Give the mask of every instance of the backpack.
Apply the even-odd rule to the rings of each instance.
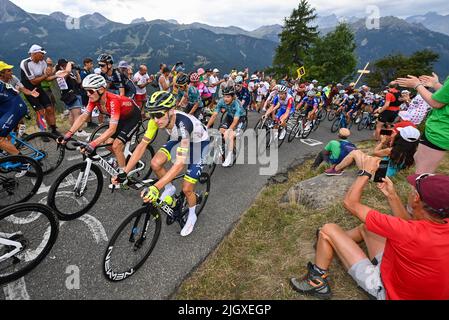
[[[342,140],[344,141],[340,141],[340,147],[341,153],[340,151],[340,156],[337,163],[341,162],[348,154],[357,149],[357,147],[352,143],[348,141]]]

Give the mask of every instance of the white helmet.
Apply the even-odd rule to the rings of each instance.
[[[340,90],[339,93],[341,95],[343,95],[347,92],[344,90]]]
[[[312,97],[314,97],[316,94],[316,92],[312,90],[310,91],[308,91],[307,96]]]
[[[107,84],[105,79],[103,76],[95,74],[90,74],[83,80],[82,85],[84,89],[90,89],[97,90],[101,88],[106,88],[107,86]]]
[[[239,84],[243,83],[243,79],[242,76],[237,76],[235,80],[236,85],[237,84]]]
[[[323,86],[318,86],[317,91],[321,92],[323,88],[321,87]]]
[[[280,85],[279,84],[278,91],[281,93],[286,93],[288,92],[288,88],[286,86]]]

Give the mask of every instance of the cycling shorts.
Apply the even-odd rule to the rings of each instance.
[[[118,139],[125,144],[130,141],[133,135],[137,130],[139,126],[141,119],[141,113],[139,109],[135,107],[127,119],[120,119],[118,123],[116,131],[112,137],[114,139]]]
[[[276,117],[277,121],[278,120],[287,112],[287,108],[282,108],[277,112]],[[293,114],[295,113],[295,108],[291,108],[290,112],[289,117]]]

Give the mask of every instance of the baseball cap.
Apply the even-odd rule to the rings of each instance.
[[[252,75],[251,78],[251,80],[258,80],[258,77],[256,75]]]
[[[229,74],[225,74],[224,73],[223,78],[225,78],[225,79],[230,77],[230,75]]]
[[[3,61],[0,61],[0,71],[12,69],[13,67],[13,66],[8,64]]]
[[[94,71],[95,74],[100,75],[101,73],[101,68],[95,68]]]
[[[407,179],[410,184],[415,187],[419,194],[422,202],[423,202],[432,208],[438,214],[444,215],[449,213],[449,176],[444,175],[424,174],[420,175],[416,174],[408,177]]]
[[[219,73],[220,72],[219,69],[216,68],[212,71],[215,73]]]
[[[185,68],[184,68],[180,65],[176,68],[176,72],[184,72],[185,70]]]
[[[31,48],[30,48],[28,53],[30,54],[37,53],[41,53],[45,54],[47,53],[41,46],[34,44],[36,45],[32,45]]]
[[[213,72],[213,70],[209,68],[207,69],[206,70],[207,73],[212,72]]]
[[[58,67],[59,66],[67,65],[68,63],[69,62],[65,59],[59,59],[57,63]]]
[[[402,92],[401,90],[401,94],[408,94],[411,92],[407,90],[403,90]]]
[[[341,128],[339,131],[339,136],[343,137],[347,137],[346,138],[350,136],[351,134],[350,130],[346,128]]]
[[[120,61],[118,67],[119,68],[129,68],[129,64],[125,61]]]
[[[421,135],[420,131],[417,129],[411,126],[406,126],[408,127],[397,128],[401,136],[405,141],[410,142],[417,142],[419,139]]]

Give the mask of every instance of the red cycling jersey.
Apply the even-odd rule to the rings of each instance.
[[[92,113],[97,106],[100,113],[111,116],[110,123],[117,124],[120,119],[126,119],[133,114],[133,108],[137,108],[133,100],[127,97],[116,95],[110,92],[106,92],[106,104],[104,108],[102,107],[100,102],[90,102],[86,108],[86,113]]]

